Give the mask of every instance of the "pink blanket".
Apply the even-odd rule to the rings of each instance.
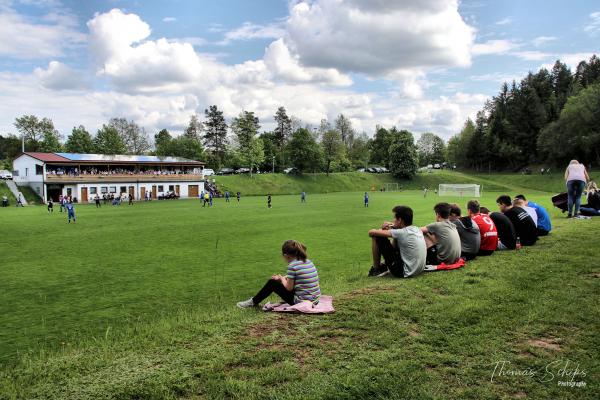
[[[283,312],[294,313],[317,314],[326,314],[335,312],[332,302],[333,298],[330,296],[321,296],[318,304],[314,305],[308,301],[303,301],[297,304],[291,305],[283,302],[277,303],[268,303],[263,306],[263,311]]]

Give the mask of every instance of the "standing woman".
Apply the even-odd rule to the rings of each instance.
[[[284,259],[288,264],[286,276],[278,275],[274,275],[255,296],[245,301],[237,302],[238,308],[247,308],[257,306],[270,295],[275,292],[278,295],[287,303],[291,305],[299,303],[303,301],[309,301],[316,305],[321,295],[318,272],[313,263],[307,259],[306,247],[300,242],[293,240],[287,240],[282,247],[282,255]]]
[[[571,160],[570,163],[565,172],[565,179],[567,187],[568,197],[568,214],[567,218],[578,215],[582,196],[583,190],[589,178],[589,177],[584,165],[579,163],[577,160]],[[575,209],[573,214],[573,205],[575,205]]]

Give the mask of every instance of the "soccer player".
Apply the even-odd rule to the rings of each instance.
[[[423,197],[426,198],[428,190],[425,186],[423,189]]]
[[[128,203],[129,205],[133,205],[133,195],[130,193],[129,192],[128,199],[129,199]]]
[[[456,226],[461,242],[461,257],[467,260],[471,260],[475,259],[480,249],[481,241],[479,226],[474,222],[470,216],[461,217],[461,208],[456,204],[452,204],[450,207],[450,213],[449,220]]]
[[[427,265],[438,265],[442,263],[453,264],[457,262],[461,255],[461,241],[456,227],[453,223],[449,221],[450,211],[450,204],[443,202],[435,205],[434,210],[436,217],[436,222],[430,224],[421,228],[428,248],[427,253]]]
[[[23,202],[22,196],[21,193],[19,193],[17,198],[17,202],[16,206],[19,207],[19,206],[24,207]]]
[[[368,192],[365,192],[364,195],[364,207],[368,207],[369,205],[369,197]]]
[[[552,229],[550,217],[546,209],[542,206],[534,202],[527,200],[524,195],[520,194],[515,197],[521,199],[525,202],[525,205],[535,210],[537,217],[537,224],[538,236],[547,236]]]
[[[291,305],[299,303],[303,301],[309,301],[317,305],[321,295],[318,271],[313,263],[307,257],[306,247],[298,241],[292,240],[287,240],[282,247],[282,255],[284,259],[288,264],[286,276],[278,275],[273,275],[259,292],[253,297],[245,301],[237,302],[238,308],[248,308],[257,306],[271,294],[275,293],[281,297],[286,303]]]
[[[399,205],[393,208],[393,222],[384,222],[381,229],[371,229],[368,234],[372,239],[372,250],[373,264],[368,276],[384,276],[388,274],[401,278],[413,277],[423,272],[426,264],[427,249],[423,234],[419,228],[413,225],[413,210],[409,207]],[[383,257],[385,264],[381,264],[381,257]]]
[[[306,194],[303,190],[301,193],[301,203],[305,203],[306,201]]]
[[[48,213],[53,213],[53,203],[52,198],[49,198],[48,200],[47,207]]]
[[[531,246],[535,244],[538,238],[537,229],[533,220],[527,212],[520,207],[513,206],[509,195],[503,195],[498,197],[496,201],[501,212],[510,219],[515,229],[520,244],[526,246]]]
[[[238,191],[236,195],[237,197],[237,201],[239,204],[241,196],[241,193]]]
[[[206,206],[209,202],[209,196],[208,192],[205,192],[204,194],[204,198],[203,207],[207,207]]]
[[[212,191],[209,191],[209,195],[208,193],[209,199],[209,206],[212,207],[213,203],[213,195]]]
[[[68,213],[68,223],[71,223],[71,219],[73,219],[73,223],[76,223],[76,220],[74,206],[71,200],[65,204],[65,207]]]
[[[101,207],[100,198],[97,193],[95,197],[95,202],[96,208],[100,208]]]
[[[268,208],[271,208],[272,199],[271,194],[268,194],[267,198],[267,202]]]
[[[63,213],[64,203],[64,198],[62,194],[59,197],[59,212]]]
[[[2,198],[2,207],[8,207],[8,202],[9,204],[8,197],[5,195],[3,195]]]
[[[478,225],[481,239],[480,242],[480,248],[478,254],[480,256],[487,256],[492,254],[498,248],[498,233],[495,224],[489,216],[480,213],[480,203],[476,200],[470,200],[467,205],[468,214],[474,222]]]
[[[230,201],[230,195],[229,191],[226,191],[225,194],[225,199],[226,203],[229,203]]]

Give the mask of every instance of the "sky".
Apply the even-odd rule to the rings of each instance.
[[[74,126],[84,125],[92,134],[112,117],[132,119],[153,135],[164,127],[177,136],[195,112],[203,119],[206,107],[216,104],[229,121],[243,110],[256,112],[263,130],[273,129],[273,116],[280,105],[305,124],[318,125],[322,119],[334,120],[341,112],[350,119],[357,131],[373,135],[376,125],[410,130],[414,133],[433,132],[446,139],[459,132],[466,119],[474,117],[488,99],[495,95],[504,81],[520,80],[527,72],[549,67],[559,58],[573,69],[578,62],[600,52],[600,2],[580,0],[508,0],[504,1],[410,0],[235,0],[206,1],[188,0],[88,0],[0,0],[0,133],[15,133],[14,119],[27,113],[50,118],[65,139]]]

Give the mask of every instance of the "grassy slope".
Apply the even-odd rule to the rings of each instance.
[[[526,394],[533,398],[593,398],[598,389],[598,365],[593,356],[599,345],[597,296],[599,267],[595,251],[600,221],[555,220],[556,232],[534,248],[478,260],[460,271],[429,274],[408,281],[367,279],[364,275],[369,264],[367,229],[388,216],[390,207],[398,202],[410,203],[417,212],[417,224],[430,222],[434,195],[423,200],[420,193],[375,193],[369,210],[362,209],[357,194],[313,195],[301,214],[297,197],[274,197],[275,209],[267,210],[261,197],[226,206],[220,199],[213,209],[200,209],[197,202],[156,202],[121,208],[78,206],[79,225],[67,225],[58,213],[48,217],[41,208],[11,209],[2,216],[6,231],[15,234],[1,238],[3,267],[0,271],[0,347],[5,364],[0,376],[0,397],[90,398],[245,397],[263,398],[280,394],[281,398],[365,397],[486,398]],[[248,296],[272,273],[282,270],[277,249],[279,242],[291,236],[306,242],[319,267],[325,292],[336,296],[337,314],[323,317],[276,316],[235,310],[232,302]],[[531,379],[504,377],[490,383],[493,361],[508,360],[517,368],[543,369],[546,363],[569,358],[587,371],[587,389],[569,389]],[[527,341],[541,338],[557,349],[545,349]],[[547,204],[548,197],[532,198]],[[494,194],[490,193],[486,201],[493,204]]]
[[[44,204],[43,200],[38,195],[31,187],[23,185],[24,186],[18,186],[19,189],[25,198],[29,205],[30,204]]]
[[[382,188],[386,183],[397,182],[405,190],[419,190],[426,186],[432,190],[442,183],[476,183],[482,185],[484,191],[538,191],[554,193],[565,191],[564,182],[560,173],[530,175],[495,173],[490,174],[446,171],[433,171],[429,173],[420,173],[412,180],[398,180],[388,174],[350,173],[333,173],[328,176],[324,174],[306,174],[299,176],[293,176],[281,174],[272,174],[254,175],[251,179],[249,175],[219,176],[213,177],[222,190],[239,191],[244,195],[289,194],[298,194],[304,190],[308,193],[341,192],[362,191]],[[596,176],[592,173],[592,179]]]
[[[15,199],[12,193],[9,189],[4,181],[0,180],[0,202],[2,197],[2,196],[6,195],[8,198],[11,205],[15,205]]]

